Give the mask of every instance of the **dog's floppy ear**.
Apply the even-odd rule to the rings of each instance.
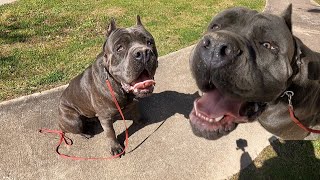
[[[292,15],[292,4],[289,4],[287,8],[281,13],[281,15],[284,19],[287,25],[291,32],[292,32],[292,17],[291,19]]]
[[[313,80],[320,80],[320,61],[310,61],[308,64],[308,79]]]
[[[108,26],[107,31],[105,35],[108,37],[116,28],[116,24],[114,18],[111,18],[110,24]]]
[[[136,25],[139,26],[143,26],[143,25],[141,21],[141,19],[139,15],[137,15],[136,20]]]

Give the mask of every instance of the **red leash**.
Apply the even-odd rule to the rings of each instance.
[[[305,126],[295,117],[293,107],[291,106],[289,106],[289,110],[290,116],[293,122],[294,121],[298,126],[306,131],[313,133],[315,133],[320,134],[320,130],[312,129]]]
[[[58,134],[60,137],[58,144],[56,148],[56,153],[61,157],[66,159],[77,160],[109,160],[120,157],[120,156],[124,154],[128,146],[128,129],[125,120],[124,116],[120,107],[116,99],[114,92],[110,83],[107,79],[106,82],[107,85],[113,100],[123,120],[125,128],[126,128],[125,133],[125,146],[122,152],[113,156],[109,157],[97,157],[99,158],[91,157],[88,158],[84,157],[80,157],[67,155],[59,152],[59,149],[62,143],[64,143],[69,146],[73,145],[73,141],[69,138],[65,136],[65,133],[60,130],[52,130],[44,128],[39,130],[40,133],[49,133]]]
[[[287,91],[280,97],[284,97],[282,96],[287,95],[288,97],[289,104],[288,108],[291,120],[297,124],[298,126],[306,131],[313,133],[315,133],[320,134],[320,130],[312,129],[303,125],[299,120],[299,119],[295,117],[294,111],[291,100],[293,95],[295,94],[291,91]]]

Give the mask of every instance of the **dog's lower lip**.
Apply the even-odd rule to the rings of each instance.
[[[151,88],[152,90],[154,87],[154,85],[150,86],[146,87],[148,88],[133,88],[132,91],[136,93],[149,93]]]
[[[189,122],[192,128],[193,133],[198,136],[201,137],[211,140],[214,140],[219,138],[231,132],[237,125],[237,123],[232,122],[228,121],[233,117],[229,116],[223,116],[222,120],[219,122],[215,122],[217,121],[210,122],[201,118],[196,115],[195,109],[193,109],[190,114],[189,117]]]

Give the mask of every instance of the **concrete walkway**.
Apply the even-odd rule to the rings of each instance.
[[[17,1],[15,0],[0,0],[0,5],[7,4]]]
[[[62,159],[55,154],[55,146],[58,141],[58,137],[54,135],[41,134],[36,131],[41,128],[57,129],[57,109],[58,99],[65,86],[48,91],[0,103],[0,178],[7,179],[75,179],[79,180],[92,179],[162,179],[226,179],[251,163],[250,159],[240,161],[242,151],[237,149],[236,141],[240,139],[246,140],[248,145],[245,149],[253,160],[269,143],[268,139],[272,136],[257,123],[245,124],[241,125],[229,135],[215,141],[210,141],[194,136],[190,128],[187,117],[192,107],[192,103],[197,89],[189,71],[188,62],[189,54],[193,47],[189,47],[159,58],[159,67],[155,78],[157,82],[156,90],[154,95],[141,101],[144,116],[148,119],[147,125],[143,127],[130,126],[129,147],[125,156],[120,159],[108,161],[75,161]],[[316,39],[319,40],[320,24],[319,8],[309,3],[309,0],[291,0],[285,1],[269,0],[266,7],[266,11],[278,11],[284,9],[289,2],[293,2],[294,12],[294,31],[312,49],[320,51],[320,43],[315,43]],[[108,156],[107,149],[102,133],[88,140],[82,138],[76,135],[68,134],[74,141],[74,145],[70,148],[62,146],[64,152],[75,155],[99,157]],[[118,139],[123,139],[124,124],[120,121],[115,123],[116,133],[121,134]]]
[[[312,0],[267,0],[266,9],[265,7],[265,12],[269,12],[278,14],[283,11],[283,10],[289,3],[293,3],[293,30],[294,34],[298,37],[310,48],[315,51],[320,52],[320,6]]]

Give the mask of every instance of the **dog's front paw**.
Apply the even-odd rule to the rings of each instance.
[[[84,138],[87,139],[89,139],[93,137],[93,135],[87,134],[81,133],[83,134],[79,134]]]
[[[110,152],[110,153],[112,156],[122,153],[123,149],[123,147],[118,143],[114,143],[111,145]]]

